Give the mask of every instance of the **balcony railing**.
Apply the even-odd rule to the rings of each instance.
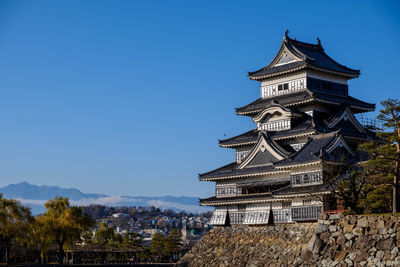
[[[322,206],[306,206],[304,207],[292,207],[292,220],[295,221],[302,221],[313,220],[317,220],[320,214],[321,216],[322,212]]]

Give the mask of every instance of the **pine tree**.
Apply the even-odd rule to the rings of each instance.
[[[158,262],[161,262],[164,249],[165,241],[165,236],[160,233],[155,233],[151,241],[150,245],[150,249],[154,256],[157,261],[158,259]]]
[[[364,165],[369,175],[375,178],[378,186],[392,185],[392,209],[393,213],[400,212],[399,188],[400,170],[400,101],[396,99],[389,99],[380,103],[382,104],[383,108],[377,118],[383,122],[384,130],[383,132],[377,134],[380,140],[364,144],[360,147],[369,153],[370,158]]]

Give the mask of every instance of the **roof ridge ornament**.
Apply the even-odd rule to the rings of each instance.
[[[289,40],[288,32],[289,34],[289,32],[288,28],[285,32],[285,34],[283,39],[285,42],[288,38]]]
[[[323,51],[324,51],[323,47],[322,46],[321,41],[319,37],[317,37],[317,40],[319,48]]]

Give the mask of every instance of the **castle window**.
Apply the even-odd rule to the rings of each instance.
[[[259,123],[257,126],[258,130],[274,131],[278,131],[290,129],[291,125],[290,123],[290,119],[286,119],[284,120],[280,120],[269,122],[263,123]]]
[[[233,196],[237,195],[238,191],[238,189],[234,186],[229,186],[221,187],[219,186],[215,188],[215,195],[218,196]]]
[[[332,94],[336,95],[340,95],[347,96],[348,94],[348,86],[345,84],[338,83],[327,81],[322,80],[308,77],[307,80],[308,85],[308,89],[321,91]]]
[[[272,85],[262,86],[261,89],[261,94],[263,98],[275,95],[288,93],[292,91],[303,89],[305,88],[306,81],[304,78],[300,79],[299,79],[283,83]]]
[[[291,175],[291,181],[293,185],[297,185],[313,183],[321,183],[322,181],[322,172],[318,171],[320,172],[312,172],[308,173],[298,174]]]

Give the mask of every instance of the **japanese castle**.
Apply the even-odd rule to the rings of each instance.
[[[358,145],[374,137],[374,133],[358,121],[354,115],[375,110],[375,104],[366,103],[349,95],[347,81],[360,76],[360,71],[341,65],[326,54],[319,39],[317,44],[301,42],[290,38],[287,31],[277,54],[270,64],[256,71],[247,73],[250,79],[260,82],[261,97],[249,104],[235,110],[238,115],[251,117],[255,124],[255,129],[227,139],[219,141],[220,147],[236,149],[236,161],[212,171],[198,175],[200,180],[215,182],[215,196],[200,200],[200,205],[215,207],[210,223],[214,225],[253,224],[262,224],[317,220],[321,213],[341,209],[341,203],[333,197],[331,186],[326,181],[327,171],[337,164],[343,163],[343,158],[352,157],[353,160],[361,161],[356,150]]]

